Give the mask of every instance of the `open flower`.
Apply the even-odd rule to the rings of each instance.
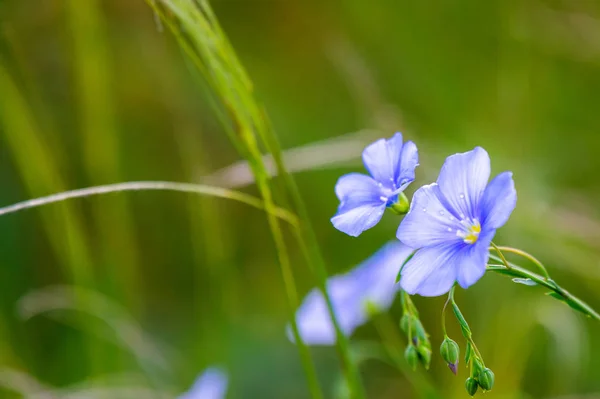
[[[228,378],[224,371],[218,368],[211,367],[207,369],[199,376],[190,390],[184,394],[178,397],[178,399],[221,399],[225,398],[227,389]]]
[[[400,283],[401,287],[410,294],[419,294],[423,296],[436,296],[447,293],[456,280],[464,288],[471,286],[483,276],[489,255],[488,249],[496,230],[505,224],[516,205],[517,198],[511,172],[505,172],[498,175],[487,185],[490,174],[490,160],[486,151],[479,147],[471,151],[453,155],[447,158],[441,170],[437,182],[420,188],[415,192],[409,212],[401,223],[397,232],[398,239],[408,246],[419,250],[403,268]]]
[[[367,146],[363,152],[362,156],[364,164],[371,176],[357,173],[353,173],[342,176],[336,184],[335,191],[340,203],[337,213],[331,220],[335,228],[351,236],[356,237],[379,222],[386,208],[391,207],[402,213],[406,212],[408,205],[403,196],[399,196],[403,191],[415,178],[415,169],[418,164],[418,152],[415,144],[409,141],[403,144],[402,133],[396,133],[390,140],[381,139]]]
[[[387,244],[360,265],[344,274],[331,277],[327,282],[327,287],[337,319],[344,334],[349,335],[358,327],[366,322],[374,310],[380,311],[387,310],[391,305],[399,288],[395,282],[398,270],[407,257],[411,254],[413,250],[396,241]],[[317,289],[313,289],[305,298],[296,315],[299,332],[303,340],[310,345],[333,345],[336,341],[335,331],[322,293]],[[291,330],[288,325],[288,337],[293,340]]]

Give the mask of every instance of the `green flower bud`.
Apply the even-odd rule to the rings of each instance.
[[[413,329],[412,334],[413,338],[417,338],[417,339],[420,343],[424,343],[428,342],[428,337],[422,324],[420,320],[416,318],[415,318],[414,322],[412,325]]]
[[[470,377],[466,380],[465,385],[465,387],[467,392],[471,397],[474,396],[478,389],[478,383],[474,378]]]
[[[475,378],[478,378],[484,368],[484,366],[482,362],[479,357],[474,357],[473,361],[472,374]]]
[[[420,320],[412,314],[407,313],[403,315],[400,321],[400,326],[403,331],[412,338],[410,343],[417,346],[424,344],[430,347],[428,336]]]
[[[406,349],[404,354],[405,358],[409,365],[415,371],[419,360],[419,355],[417,350],[415,346],[413,345],[408,345]]]
[[[459,356],[460,350],[458,344],[447,336],[446,336],[444,340],[441,345],[440,350],[441,356],[448,366],[452,372],[456,375],[459,360]]]
[[[492,389],[493,388],[495,376],[492,370],[488,368],[485,368],[479,373],[478,382],[480,386],[481,386],[483,390],[488,391]]]
[[[431,362],[432,352],[429,346],[421,344],[417,348],[418,355],[419,359],[425,368],[425,369],[429,369],[429,367]]]
[[[407,213],[410,207],[410,204],[408,199],[405,194],[402,191],[398,196],[398,201],[392,204],[388,207],[392,212],[398,215],[403,215]]]
[[[410,324],[412,316],[408,313],[404,313],[400,321],[400,326],[403,332],[404,331],[407,335],[408,333]]]

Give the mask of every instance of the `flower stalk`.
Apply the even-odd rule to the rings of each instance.
[[[454,298],[455,285],[450,290],[448,296],[448,301],[452,304],[453,311],[459,323],[463,335],[467,342],[467,348],[465,357],[465,361],[470,369],[470,377],[466,380],[465,387],[469,395],[473,396],[480,386],[484,392],[492,389],[494,382],[494,375],[490,368],[486,367],[482,356],[473,339],[471,330]]]
[[[600,321],[600,315],[589,305],[556,283],[553,279],[539,275],[513,263],[507,262],[508,266],[497,256],[490,254],[490,258],[502,264],[488,264],[485,270],[494,272],[515,278],[528,280],[536,284],[547,288],[551,290],[547,295],[551,296],[565,303],[574,309],[583,313],[587,316],[596,320]],[[497,247],[501,250],[504,247]]]

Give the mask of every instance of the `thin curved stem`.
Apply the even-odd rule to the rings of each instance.
[[[149,190],[185,192],[233,200],[266,211],[266,209],[262,200],[251,195],[236,191],[213,186],[198,184],[163,181],[136,181],[134,182],[126,182],[104,185],[72,190],[37,198],[24,201],[0,208],[0,216],[31,208],[42,206],[75,198],[79,198],[125,191],[142,191]],[[297,217],[285,209],[277,208],[273,212],[273,215],[295,226],[298,224]]]
[[[454,298],[455,286],[450,289],[448,296],[448,300],[452,303],[453,308],[455,312],[455,315],[461,326],[461,330],[465,339],[469,342],[472,348],[475,352],[479,359],[483,362],[483,358],[476,345],[472,337],[472,333]]]
[[[508,262],[504,256],[502,252],[499,248],[495,243],[491,242],[492,249],[493,248],[494,248],[498,254],[506,268],[510,269],[510,266]],[[490,249],[491,251],[491,248]]]
[[[445,338],[447,336],[446,323],[446,318],[445,316],[447,307],[451,299],[450,293],[444,305],[442,310],[441,321],[442,330]]]
[[[525,258],[529,260],[537,266],[545,277],[546,279],[550,279],[550,276],[547,270],[541,261],[540,261],[532,255],[522,250],[510,247],[502,246],[497,246],[492,243],[492,244],[499,254],[501,254],[501,251],[509,252],[520,256]],[[504,259],[503,255],[500,256]]]

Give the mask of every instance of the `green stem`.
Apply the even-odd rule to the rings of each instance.
[[[307,209],[298,187],[293,177],[288,171],[284,164],[281,147],[266,115],[263,110],[261,120],[263,129],[257,129],[260,138],[273,157],[279,176],[283,177],[284,182],[291,196],[292,202],[300,221],[297,237],[299,243],[307,257],[308,264],[317,281],[317,286],[325,298],[327,309],[336,333],[336,346],[342,362],[343,368],[354,398],[359,399],[367,397],[363,386],[358,368],[351,357],[348,337],[343,333],[336,317],[332,301],[326,289],[326,284],[328,276],[324,260],[320,251],[318,241],[311,224]]]
[[[415,315],[416,316],[420,315],[419,314],[418,310],[412,301],[411,297],[410,296],[407,292],[403,291],[401,291],[401,298],[402,302],[403,310],[406,313],[411,313]]]
[[[316,275],[319,287],[326,301],[328,311],[336,332],[336,344],[350,386],[356,398],[364,398],[365,394],[357,367],[351,358],[348,339],[342,331],[336,317],[331,299],[326,289],[327,274],[324,262],[319,250],[317,239],[311,226],[308,213],[293,177],[289,174],[283,162],[281,149],[266,113],[254,98],[252,94],[252,85],[220,26],[208,2],[202,1],[199,5],[204,13],[209,16],[212,28],[217,32],[215,36],[223,46],[222,56],[226,62],[236,67],[237,76],[239,80],[238,91],[239,107],[244,110],[244,116],[247,116],[256,134],[262,143],[273,157],[280,176],[284,179],[301,222],[297,237],[300,245],[305,253],[309,255],[309,266]],[[262,165],[262,160],[256,157],[256,162]],[[257,142],[252,142],[252,146],[256,147]]]
[[[408,293],[402,290],[401,293],[401,302],[403,310],[403,314],[408,314],[418,318],[418,311]],[[408,321],[407,332],[409,345],[413,345],[413,337],[412,333],[413,329],[413,322],[414,318],[409,316]]]
[[[441,318],[441,324],[444,337],[447,337],[446,323],[446,319],[445,317],[447,306],[449,303],[451,299],[450,294],[449,294],[447,299],[443,307]],[[452,292],[453,294],[453,290],[451,290]]]
[[[312,227],[306,206],[294,178],[288,171],[284,164],[281,149],[272,129],[268,128],[260,135],[263,142],[273,156],[279,175],[283,178],[290,194],[296,211],[301,222],[298,231],[297,237],[299,244],[307,255],[307,260],[310,268],[317,280],[317,284],[325,299],[328,312],[336,333],[336,346],[341,359],[345,374],[355,398],[358,399],[366,397],[357,365],[351,358],[348,339],[342,331],[334,311],[333,303],[326,289],[327,273],[324,260],[320,251],[317,238]]]
[[[506,268],[510,269],[510,266],[508,262],[504,256],[502,252],[499,248],[495,243],[491,242],[491,245],[493,249],[495,249],[499,256]]]
[[[472,334],[470,328],[467,323],[454,298],[455,285],[450,290],[448,298],[452,304],[455,312],[457,319],[461,325],[461,330],[465,339],[470,343],[472,348],[475,352],[479,359],[483,362],[483,358],[476,345],[472,337]]]
[[[505,260],[503,255],[501,251],[509,252],[523,257],[529,260],[533,263],[539,268],[546,279],[550,279],[550,275],[544,265],[536,258],[532,255],[524,251],[515,248],[503,246],[497,246],[492,243],[494,247],[498,252],[503,259]]]
[[[529,279],[559,295],[572,303],[581,311],[590,317],[600,321],[600,315],[586,303],[558,285],[555,281],[549,278],[539,275],[521,267],[510,263],[510,270],[503,265],[487,265],[486,270],[514,277]]]

